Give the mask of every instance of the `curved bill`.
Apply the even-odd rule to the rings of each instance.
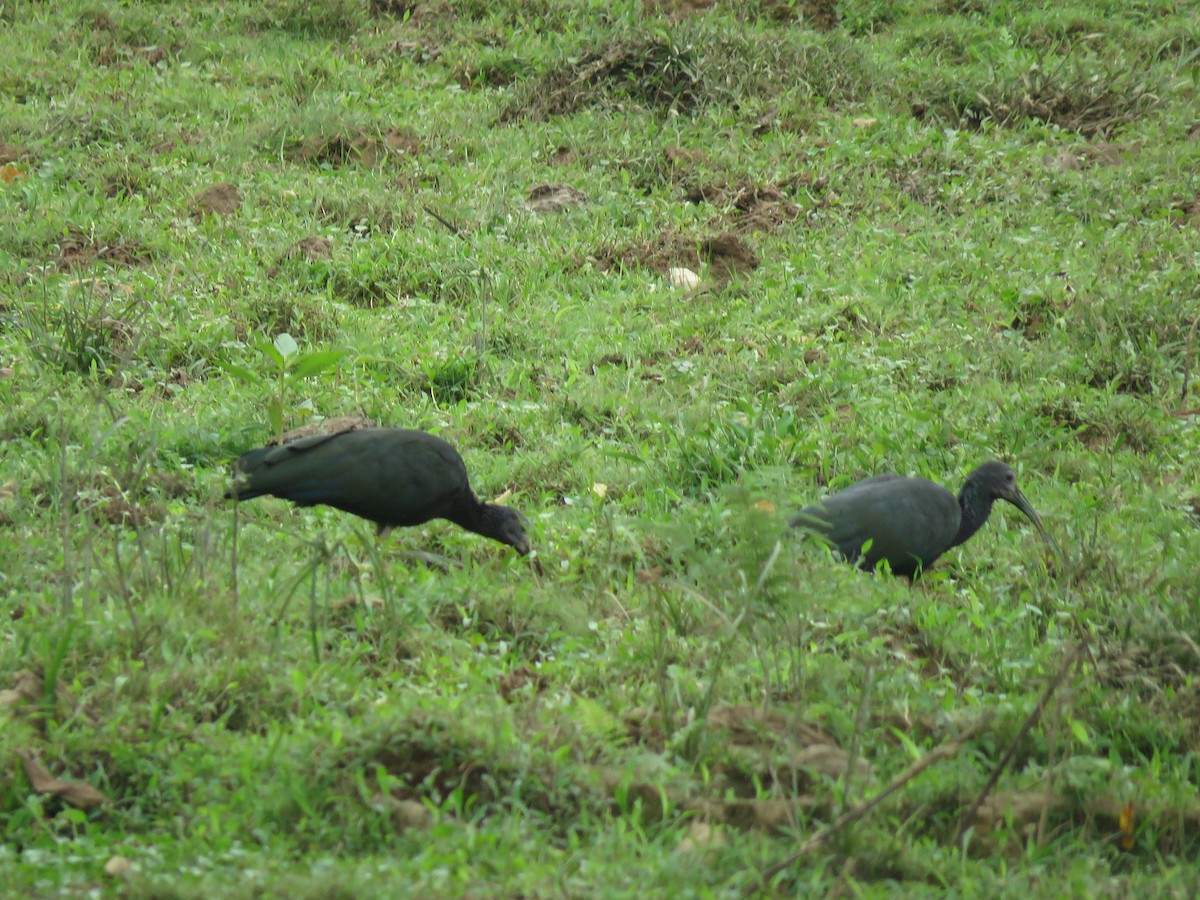
[[[1012,496],[1003,496],[1006,500],[1016,507],[1034,524],[1043,540],[1056,553],[1058,549],[1056,542],[1046,530],[1040,518],[1027,498],[1019,488],[1014,488]]]

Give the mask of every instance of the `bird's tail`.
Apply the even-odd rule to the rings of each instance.
[[[247,500],[264,495],[265,491],[258,489],[254,486],[254,475],[258,471],[267,455],[275,447],[265,447],[248,452],[235,461],[233,467],[236,475],[245,475],[245,480],[230,486],[224,494],[225,499]]]

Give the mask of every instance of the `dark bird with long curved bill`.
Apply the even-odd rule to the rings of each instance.
[[[524,556],[531,548],[520,513],[511,508],[479,501],[471,488],[465,464],[457,451],[442,438],[417,430],[375,428],[320,435],[251,451],[236,460],[235,469],[243,478],[225,493],[227,499],[245,500],[269,494],[302,506],[327,505],[375,522],[381,537],[393,528],[419,525],[436,518],[446,519],[467,530],[511,546]]]
[[[997,498],[1013,504],[1033,523],[1047,545],[1054,545],[1028,499],[1017,486],[1015,472],[1003,462],[990,461],[971,471],[957,497],[944,487],[925,479],[886,474],[868,478],[801,510],[788,524],[815,534],[847,560],[869,571],[885,559],[893,573],[913,577],[930,567],[946,551],[967,541],[985,524]]]

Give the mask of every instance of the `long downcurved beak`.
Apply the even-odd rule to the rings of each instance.
[[[1003,498],[1015,506],[1034,524],[1043,540],[1051,549],[1057,553],[1058,548],[1056,543],[1046,530],[1040,518],[1027,498],[1020,489],[1014,487],[1012,494],[1003,496]]]

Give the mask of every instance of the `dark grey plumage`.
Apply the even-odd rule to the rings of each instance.
[[[445,440],[423,431],[375,428],[320,435],[251,451],[239,458],[234,467],[245,477],[226,492],[226,498],[245,500],[269,494],[302,506],[327,505],[375,522],[381,536],[393,528],[418,525],[436,518],[446,519],[468,530],[513,547],[523,555],[530,552],[530,544],[519,513],[511,508],[482,502],[472,492],[464,462],[458,452]]]
[[[946,551],[966,541],[986,523],[995,500],[1002,499],[1012,503],[1031,520],[1046,541],[1050,541],[1036,512],[1017,486],[1014,472],[1003,462],[991,461],[971,471],[957,497],[944,487],[925,479],[886,474],[868,478],[801,510],[788,524],[816,533],[845,558],[865,569],[873,569],[878,562],[886,559],[893,573],[912,576],[929,567]]]

